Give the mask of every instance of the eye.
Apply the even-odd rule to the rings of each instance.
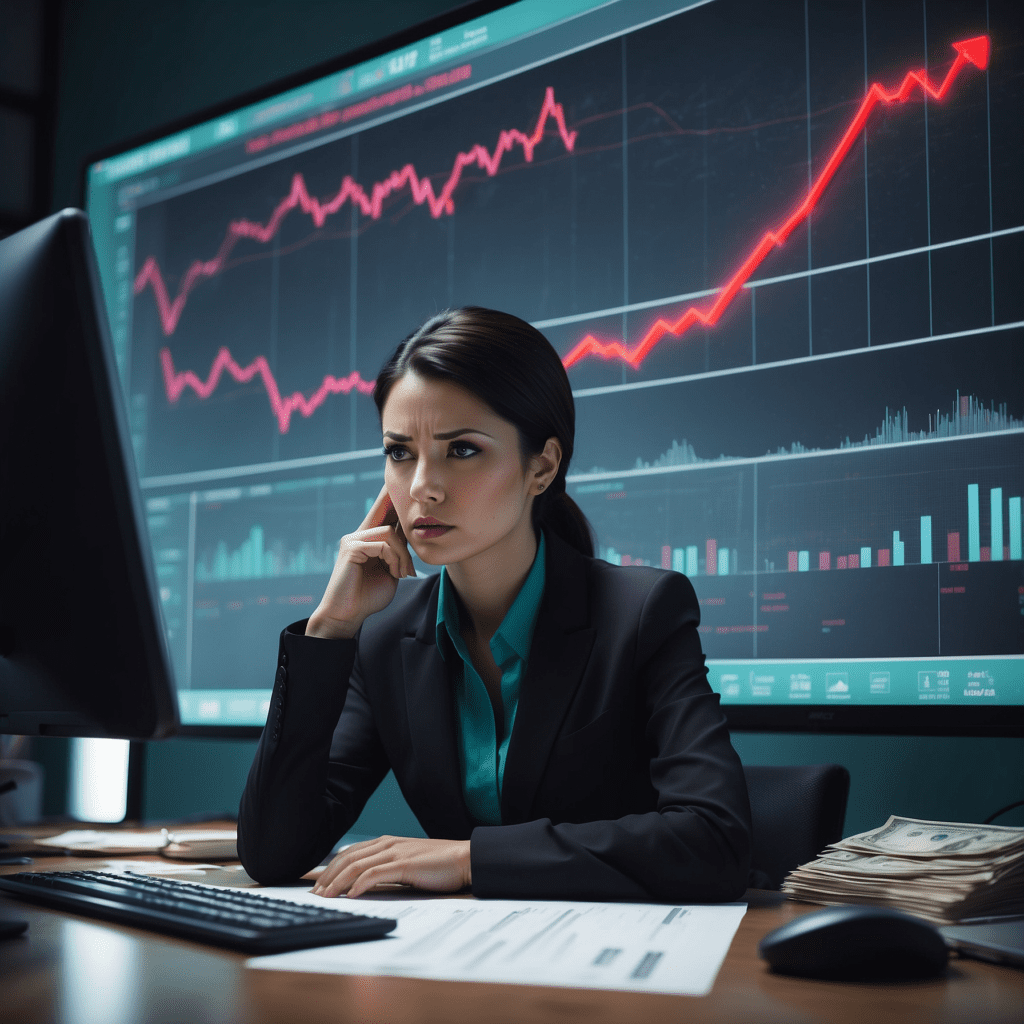
[[[458,459],[468,459],[482,450],[472,443],[462,441],[452,442],[449,448],[449,454]]]
[[[383,451],[385,458],[395,462],[404,461],[412,457],[407,448],[399,444],[390,444],[384,446]]]

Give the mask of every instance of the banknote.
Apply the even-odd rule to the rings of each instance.
[[[926,880],[941,875],[944,881],[957,882],[988,880],[996,875],[988,866],[969,861],[966,866],[956,861],[941,860],[937,863],[923,858],[897,858],[884,855],[863,854],[842,850],[838,851],[825,851],[819,858],[798,868],[798,872],[813,871],[843,876],[883,878],[922,878]]]
[[[992,914],[1018,913],[1024,910],[1024,828],[922,820],[893,815],[883,826],[834,843],[821,852],[817,858],[792,870],[781,887],[791,898],[829,904],[870,903],[896,907],[939,923]]]
[[[819,858],[812,863],[825,869],[856,874],[889,875],[928,875],[939,873],[946,875],[957,874],[973,875],[982,867],[991,870],[992,860],[988,858],[947,858],[899,857],[886,854],[873,854],[854,850],[829,848],[822,852]]]
[[[925,857],[929,858],[962,855],[989,855],[1024,847],[1024,828],[930,821],[891,815],[887,823],[879,828],[844,839],[832,845],[838,849],[890,854],[905,857]]]

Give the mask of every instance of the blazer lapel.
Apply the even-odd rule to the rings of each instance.
[[[523,679],[503,777],[502,796],[502,822],[511,823],[529,820],[534,796],[544,773],[550,751],[585,670],[595,638],[595,631],[589,624],[589,605],[586,582],[587,561],[562,541],[548,533],[545,591],[535,628],[526,672]]]
[[[415,635],[406,636],[400,639],[410,737],[418,774],[418,784],[434,809],[437,820],[453,835],[470,835],[473,825],[464,801],[459,773],[460,765],[455,735],[453,697],[449,683],[446,664],[437,647],[434,632],[436,620],[438,585],[434,591]]]

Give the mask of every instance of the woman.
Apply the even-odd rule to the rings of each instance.
[[[725,901],[742,895],[749,863],[749,809],[742,770],[707,678],[697,631],[700,610],[690,582],[681,574],[643,567],[618,568],[594,558],[588,522],[564,489],[576,424],[571,389],[560,359],[542,334],[514,316],[469,306],[435,316],[401,344],[379,375],[374,393],[385,443],[385,486],[359,530],[343,538],[330,583],[313,616],[283,631],[271,709],[241,802],[237,849],[248,873],[264,884],[298,877],[320,862],[355,820],[390,767],[429,839],[385,837],[349,847],[334,858],[314,886],[323,896],[360,895],[377,883],[399,882],[443,892],[470,886],[478,897]],[[409,547],[426,563],[445,567],[439,575],[416,580]]]

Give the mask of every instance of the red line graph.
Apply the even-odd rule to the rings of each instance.
[[[709,327],[715,325],[748,279],[773,249],[783,245],[793,230],[809,216],[863,129],[872,111],[878,103],[905,102],[917,88],[938,101],[943,99],[960,73],[968,63],[984,71],[989,60],[990,45],[988,36],[979,36],[951,44],[958,54],[940,85],[934,85],[924,69],[908,72],[897,90],[888,91],[878,83],[872,84],[853,119],[807,194],[780,227],[765,232],[737,270],[721,289],[706,311],[691,306],[674,322],[659,318],[636,344],[631,346],[621,341],[602,342],[589,333],[562,360],[567,370],[586,356],[593,356],[606,360],[618,359],[638,369],[646,357],[667,334],[680,336],[697,323]]]
[[[169,349],[159,351],[166,392],[171,403],[177,402],[186,387],[190,388],[202,399],[209,398],[219,383],[225,370],[239,383],[247,383],[258,374],[262,380],[281,433],[288,433],[292,413],[297,411],[307,418],[332,394],[343,393],[348,394],[355,390],[364,394],[371,394],[375,385],[373,381],[367,382],[355,371],[341,379],[327,374],[318,389],[307,399],[300,391],[283,398],[265,356],[259,356],[244,368],[235,361],[227,347],[221,347],[213,363],[209,377],[204,382],[191,371],[176,372]]]
[[[373,185],[369,195],[361,185],[346,174],[337,193],[325,203],[310,195],[304,177],[298,173],[293,176],[289,193],[282,199],[265,224],[244,219],[232,221],[216,254],[208,260],[195,260],[186,271],[177,294],[172,302],[155,256],[148,257],[135,278],[134,291],[137,296],[148,286],[152,287],[165,337],[173,334],[193,289],[203,280],[220,273],[238,242],[247,239],[266,244],[274,238],[288,214],[297,208],[309,216],[317,228],[322,227],[328,217],[338,213],[346,203],[355,203],[364,216],[377,220],[381,217],[384,203],[393,193],[408,188],[416,205],[427,203],[432,218],[453,214],[455,208],[453,196],[465,169],[475,165],[491,176],[496,175],[506,154],[519,145],[526,162],[532,162],[535,148],[542,140],[549,120],[553,120],[566,150],[572,153],[578,133],[567,130],[562,105],[555,100],[553,87],[548,87],[535,127],[529,136],[516,129],[502,130],[492,153],[479,143],[458,154],[444,185],[437,194],[429,177],[421,178],[411,162]]]
[[[232,222],[217,254],[210,261],[196,261],[189,267],[175,300],[170,301],[156,260],[149,256],[135,281],[136,295],[149,285],[153,288],[165,335],[173,334],[191,291],[202,279],[220,273],[236,243],[245,237],[264,243],[273,238],[287,214],[298,207],[319,227],[346,202],[357,203],[363,214],[378,220],[387,196],[407,186],[416,205],[427,203],[434,219],[454,212],[452,196],[465,168],[476,164],[493,177],[513,145],[520,145],[529,163],[550,119],[554,120],[567,151],[573,151],[578,133],[566,128],[563,110],[549,87],[533,133],[528,136],[516,130],[503,130],[492,154],[479,144],[458,155],[444,187],[436,194],[429,178],[420,179],[411,163],[374,185],[370,196],[347,175],[335,197],[323,204],[308,194],[302,175],[294,175],[291,190],[265,225],[245,220]],[[880,103],[906,102],[917,88],[938,101],[944,98],[967,63],[985,71],[989,57],[989,37],[980,36],[952,44],[958,55],[939,85],[932,83],[924,69],[908,72],[898,89],[888,91],[878,83],[872,84],[857,112],[805,197],[779,227],[766,231],[705,311],[690,306],[674,323],[660,318],[633,347],[620,341],[602,342],[589,333],[562,360],[567,370],[586,356],[623,361],[636,368],[666,335],[680,336],[697,323],[714,326],[752,274],[774,248],[781,246],[800,223],[807,219],[862,131],[873,109]],[[237,363],[226,347],[220,348],[205,382],[190,370],[176,371],[169,348],[159,352],[168,400],[174,404],[188,387],[203,399],[212,395],[226,370],[240,384],[260,375],[281,433],[288,433],[293,412],[309,417],[331,394],[358,392],[371,395],[375,385],[354,372],[341,379],[326,375],[318,389],[307,398],[299,391],[283,398],[266,359],[260,355],[244,368]]]

